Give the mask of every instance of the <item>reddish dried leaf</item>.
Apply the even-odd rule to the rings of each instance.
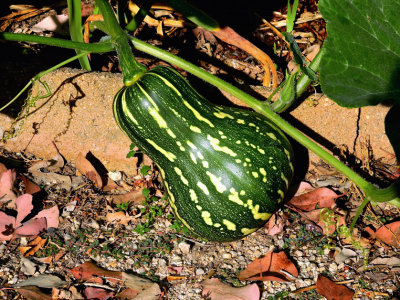
[[[16,218],[16,222],[17,226],[20,226],[22,221],[30,214],[33,208],[32,199],[32,195],[28,194],[24,194],[19,197],[16,201],[17,209],[18,213]]]
[[[54,228],[58,228],[59,222],[59,210],[57,206],[54,206],[48,209],[45,209],[39,212],[34,218],[39,218],[43,217],[46,218],[47,226],[47,228],[51,228],[50,227]]]
[[[16,218],[9,216],[2,212],[0,212],[1,219],[0,222],[0,240],[9,240],[13,237],[34,236],[47,229],[49,223],[53,227],[58,227],[58,218],[59,214],[57,206],[42,211],[37,215],[30,219],[22,223],[26,217],[30,214],[33,208],[32,199],[32,195],[28,194],[25,194],[17,198],[16,202],[17,208],[17,216]]]
[[[2,174],[8,170],[6,166],[2,163],[0,163],[0,179],[2,175]]]
[[[316,289],[319,294],[327,298],[327,300],[351,300],[354,294],[354,292],[350,290],[350,289],[343,285],[339,285],[327,278],[321,275],[319,275],[316,284]]]
[[[31,195],[41,191],[40,187],[39,186],[28,179],[22,174],[18,175],[20,176],[24,183],[25,187],[25,193],[30,194],[32,194]]]
[[[114,292],[107,292],[105,289],[92,287],[89,287],[84,290],[84,295],[85,295],[87,299],[106,300],[111,298],[114,296]]]
[[[115,298],[122,300],[129,300],[134,298],[138,295],[138,291],[134,289],[128,288],[123,290],[115,296],[117,297]]]
[[[15,194],[12,190],[16,176],[16,175],[15,171],[11,170],[7,170],[0,175],[0,203],[2,202],[6,202],[10,201],[12,202],[7,205],[11,208],[15,208],[15,202],[17,198]]]
[[[15,218],[4,213],[5,212],[0,211],[0,240],[11,240],[13,234],[15,229]]]
[[[299,186],[294,196],[297,196],[308,192],[314,190],[314,188],[310,183],[303,181],[302,181]]]
[[[102,188],[103,186],[102,178],[94,167],[86,157],[81,153],[79,153],[77,158],[76,159],[76,168],[89,179],[94,183],[97,188]]]
[[[105,191],[110,191],[118,187],[118,185],[105,174],[104,174],[103,178],[100,173],[96,170],[95,166],[81,153],[79,153],[77,158],[76,161],[76,168],[89,179],[94,183],[96,187],[101,189]]]
[[[105,185],[103,186],[102,190],[106,192],[111,191],[119,187],[114,181],[107,176]]]
[[[375,232],[373,232],[373,230],[368,228],[367,232],[369,232],[372,237],[377,239],[383,242],[388,245],[396,247],[400,247],[400,221],[398,221],[385,225],[381,227]]]
[[[183,269],[183,267],[173,266],[168,266],[167,268],[169,273],[179,275]]]
[[[31,219],[24,223],[14,231],[14,237],[35,236],[39,234],[41,232],[46,230],[47,229],[47,225],[46,218],[39,218],[35,219]]]
[[[126,213],[127,212],[120,211],[119,212],[107,213],[106,217],[106,221],[112,223],[117,224],[121,224],[125,226],[130,222],[133,218]]]
[[[283,251],[276,253],[271,251],[262,258],[257,259],[248,265],[246,269],[240,272],[238,278],[241,280],[249,280],[254,281],[258,280],[267,281],[282,281],[284,282],[293,280],[294,278],[298,276],[298,271],[294,264],[292,263]]]
[[[52,300],[52,296],[43,292],[42,291],[42,290],[35,286],[27,286],[19,288],[16,290],[24,297],[29,300],[38,300],[36,299],[45,300]]]
[[[71,270],[70,271],[74,277],[78,280],[96,282],[102,282],[102,280],[98,277],[107,277],[107,279],[113,282],[117,283],[121,281],[122,276],[122,272],[116,271],[110,271],[102,268],[89,261],[82,264],[76,267]]]
[[[202,296],[207,299],[216,300],[258,300],[260,297],[260,291],[256,283],[252,284],[242,287],[238,287],[240,288],[230,286],[223,283],[217,278],[208,279],[203,281],[201,285],[203,286]]]
[[[271,236],[281,233],[279,232],[282,232],[284,225],[284,219],[278,213],[274,213],[268,221],[266,225],[266,226],[268,229],[268,235],[272,235]]]
[[[142,189],[138,189],[140,190],[134,190],[124,194],[120,195],[112,195],[111,202],[116,205],[119,204],[123,203],[127,203],[142,204],[145,199],[145,198],[142,192]]]
[[[309,192],[293,197],[287,204],[289,206],[294,207],[300,210],[305,211],[311,211],[317,208],[332,208],[335,203],[335,199],[339,197],[335,192],[327,188],[323,187],[322,188],[318,188]]]

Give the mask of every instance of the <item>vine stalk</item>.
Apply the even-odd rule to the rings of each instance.
[[[211,84],[225,91],[239,99],[251,107],[251,108],[265,116],[278,126],[281,130],[317,155],[351,180],[365,193],[366,201],[379,202],[388,202],[400,208],[400,181],[397,181],[387,188],[381,189],[368,182],[320,146],[291,125],[281,117],[270,109],[267,102],[260,101],[251,96],[234,86],[190,63],[168,52],[148,44],[133,37],[130,37],[120,28],[111,8],[106,0],[95,0],[103,15],[105,24],[111,37],[111,42],[105,42],[94,44],[88,44],[58,39],[27,35],[7,33],[0,33],[0,38],[7,40],[35,42],[60,47],[83,50],[87,52],[97,52],[99,53],[117,50],[119,55],[120,61],[124,74],[124,83],[127,85],[131,84],[139,78],[145,71],[144,67],[135,60],[128,42],[128,37],[136,49],[170,63],[183,69]],[[296,91],[302,91],[309,79],[303,78],[297,82],[304,85],[301,87],[297,87]],[[314,63],[319,63],[321,57],[324,53],[324,48],[322,48],[316,58]]]

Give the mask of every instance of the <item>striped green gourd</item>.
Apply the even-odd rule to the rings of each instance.
[[[134,85],[124,87],[116,94],[113,107],[115,119],[120,127],[136,145],[156,163],[160,171],[170,204],[178,218],[191,230],[206,240],[223,242],[239,239],[259,229],[277,208],[284,196],[290,182],[293,173],[291,145],[282,132],[261,115],[257,113],[241,109],[218,106],[210,102],[196,92],[179,73],[168,67],[157,67],[144,74]]]

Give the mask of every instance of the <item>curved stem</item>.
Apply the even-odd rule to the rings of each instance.
[[[87,44],[87,43],[78,42],[57,38],[38,36],[27,34],[0,32],[0,38],[9,41],[13,41],[30,42],[53,46],[70,49],[76,49],[85,51],[91,53],[103,53],[112,51],[116,51],[115,50],[111,42],[103,42]]]
[[[21,96],[24,91],[37,80],[38,80],[45,75],[77,59],[87,56],[88,52],[83,52],[66,60],[36,75],[27,83],[15,97],[2,107],[1,106],[0,111],[4,110],[6,108],[10,105],[17,99]]]
[[[108,30],[107,31],[115,45],[118,55],[119,60],[122,70],[124,77],[124,84],[127,86],[131,85],[137,81],[147,70],[144,66],[137,62],[132,53],[127,33],[120,27],[112,9],[108,1],[102,0],[96,0],[96,4],[97,4],[103,16],[104,22]]]
[[[82,25],[81,8],[81,4],[80,0],[67,0],[68,5],[69,19],[69,28],[71,40],[81,42],[83,42]],[[82,68],[88,71],[92,70],[91,69],[88,56],[79,58],[79,61]],[[82,50],[76,50],[76,54],[80,54]]]
[[[298,79],[296,83],[296,90],[295,88],[296,94],[296,98],[303,94],[310,84],[311,84],[312,80],[310,77],[303,73]],[[325,52],[325,48],[323,46],[311,62],[309,66],[312,70],[316,72],[318,71],[321,60]]]
[[[316,154],[351,180],[369,196],[370,201],[385,201],[394,200],[398,195],[399,190],[395,185],[385,189],[380,189],[368,182],[316,143],[307,137],[270,109],[267,104],[256,99],[239,89],[217,77],[182,59],[176,56],[158,48],[148,44],[131,36],[131,40],[136,49],[162,59],[187,71],[209,83],[227,92],[241,100],[256,111],[264,115],[279,127],[283,131],[298,142]]]

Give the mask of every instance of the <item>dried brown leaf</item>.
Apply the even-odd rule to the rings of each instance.
[[[81,153],[79,153],[76,159],[76,168],[90,180],[94,183],[97,188],[102,188],[103,186],[103,182],[101,177],[97,171],[87,158]]]
[[[335,199],[339,197],[335,192],[327,188],[322,187],[300,195],[295,196],[286,204],[290,207],[294,207],[300,210],[305,211],[310,211],[314,210],[318,208],[332,208],[335,204]]]
[[[272,235],[271,236],[278,234],[282,232],[285,224],[285,221],[283,217],[277,213],[274,213],[268,221],[265,226],[268,228],[268,235]]]
[[[18,293],[19,293],[24,297],[29,300],[35,300],[39,299],[44,300],[52,300],[52,296],[49,294],[44,293],[44,292],[37,287],[35,286],[25,286],[27,287],[22,287],[17,289]]]
[[[44,246],[47,241],[47,239],[42,239],[42,238],[38,236],[26,246],[22,247],[19,247],[19,249],[21,253],[24,257],[28,257],[32,255],[33,255]]]
[[[130,216],[125,212],[121,211],[119,211],[120,212],[107,213],[106,217],[106,221],[110,223],[119,224],[121,224],[125,226],[134,218]]]
[[[350,290],[350,289],[343,285],[339,285],[327,278],[321,275],[319,275],[316,284],[316,289],[319,294],[323,296],[329,300],[351,300],[354,294],[354,292]]]
[[[388,245],[395,247],[400,247],[400,221],[397,221],[392,223],[384,225],[374,232],[373,230],[368,228],[366,230],[371,236],[372,237],[383,242]]]
[[[109,292],[102,288],[91,287],[87,287],[84,291],[84,295],[86,296],[86,299],[106,300],[110,299],[114,297],[114,292]]]
[[[111,271],[104,269],[89,261],[88,261],[70,270],[73,276],[78,280],[101,283],[102,281],[101,277],[107,277],[107,279],[118,284],[121,280],[122,276],[122,272],[118,271]]]
[[[283,251],[276,253],[271,251],[262,258],[257,259],[248,265],[245,270],[241,271],[238,277],[241,280],[249,280],[254,281],[258,280],[265,281],[282,281],[284,282],[293,280],[294,278],[298,276],[298,271],[296,267],[290,260]]]
[[[118,195],[112,195],[111,198],[111,203],[116,205],[118,204],[125,203],[142,204],[145,199],[145,198],[142,192],[142,188],[138,190],[134,190],[124,194]]]

